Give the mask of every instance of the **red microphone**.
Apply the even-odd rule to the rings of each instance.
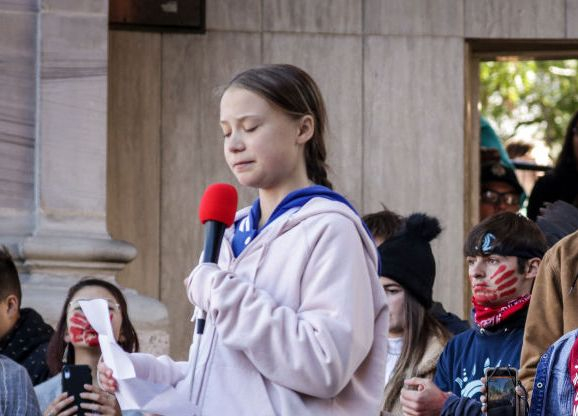
[[[233,224],[237,208],[238,200],[237,191],[232,185],[224,183],[216,183],[208,186],[200,201],[199,212],[199,219],[205,226],[205,234],[202,261],[206,263],[217,263],[221,245],[225,230]],[[205,312],[201,311],[200,317],[197,320],[197,333],[202,334],[204,329],[205,317]]]

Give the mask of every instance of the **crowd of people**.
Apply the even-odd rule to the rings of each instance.
[[[22,296],[18,273],[7,250],[0,249],[0,411],[4,414],[58,416],[78,414],[137,415],[147,410],[121,410],[117,396],[120,384],[102,357],[97,335],[80,307],[83,300],[105,299],[114,335],[141,380],[174,388],[201,415],[480,415],[489,411],[485,372],[498,366],[519,369],[520,383],[515,390],[522,414],[578,414],[578,217],[578,112],[572,119],[556,169],[539,180],[529,197],[528,218],[518,213],[527,196],[502,151],[481,151],[480,222],[468,232],[463,251],[472,298],[472,315],[465,320],[447,311],[433,296],[436,262],[430,243],[443,232],[443,223],[424,212],[404,216],[386,209],[362,217],[344,197],[333,190],[327,175],[325,140],[326,114],[323,99],[315,81],[304,71],[292,65],[265,65],[238,73],[223,89],[220,104],[220,122],[223,133],[225,161],[240,184],[258,190],[256,202],[238,212],[233,225],[226,230],[217,263],[200,263],[185,280],[186,292],[195,309],[195,320],[206,316],[205,330],[195,332],[188,364],[139,352],[139,344],[122,291],[113,283],[87,276],[70,288],[54,331],[34,310],[20,307]],[[71,364],[88,366],[92,382],[85,384],[80,403],[61,386],[63,368]],[[482,122],[482,144],[486,147],[496,138],[487,136],[489,124]]]

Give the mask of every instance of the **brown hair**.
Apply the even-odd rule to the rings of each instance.
[[[404,222],[404,218],[398,214],[390,210],[384,205],[382,203],[383,210],[373,213],[365,215],[362,219],[365,223],[374,238],[380,238],[385,241],[391,238],[400,228]]]
[[[431,337],[437,337],[442,345],[445,345],[452,335],[404,288],[405,294],[404,311],[406,327],[403,336],[403,344],[402,351],[385,389],[384,406],[384,411],[392,411],[395,405],[398,400],[406,378],[417,375],[417,368],[421,361],[425,353]]]
[[[515,159],[523,156],[533,149],[534,145],[532,143],[521,140],[509,140],[506,145],[506,151],[511,159]]]
[[[7,248],[3,244],[0,248],[0,300],[4,300],[10,295],[16,295],[16,296],[20,305],[22,296],[21,286],[17,269]]]
[[[491,233],[494,236],[502,251],[520,251],[525,250],[529,252],[539,252],[543,254],[538,256],[540,259],[547,249],[547,243],[542,232],[534,222],[518,213],[506,212],[501,212],[485,219],[474,227],[467,236],[464,246],[464,256],[483,256],[487,254],[483,250],[483,240],[487,233]]]
[[[115,285],[107,281],[91,277],[85,277],[70,288],[64,303],[61,314],[56,327],[56,330],[50,340],[47,349],[47,364],[52,375],[59,373],[63,365],[63,357],[66,347],[66,343],[64,340],[65,333],[67,329],[67,312],[70,301],[79,290],[85,287],[92,286],[102,287],[111,293],[120,306],[122,321],[120,332],[120,339],[118,343],[126,352],[135,352],[139,350],[139,344],[138,337],[128,315],[128,308],[126,300],[120,289]],[[74,349],[70,347],[65,358],[66,362],[74,363]]]
[[[485,219],[473,228],[467,236],[464,246],[464,256],[484,256],[489,255],[483,251],[483,241],[487,233],[491,233],[494,236],[496,241],[495,245],[500,247],[500,251],[509,252],[517,252],[537,253],[525,257],[517,256],[517,268],[519,273],[523,273],[529,258],[536,257],[541,258],[548,248],[546,239],[539,227],[531,220],[517,213],[507,212],[501,212]]]
[[[324,140],[327,118],[324,102],[318,87],[314,80],[306,72],[295,66],[286,64],[270,64],[250,69],[236,75],[225,87],[223,91],[233,86],[246,89],[257,94],[277,106],[288,115],[297,119],[307,115],[312,116],[314,120],[314,130],[312,138],[306,142],[304,153],[308,179],[315,183],[332,189],[332,185],[327,176],[328,166],[326,162],[327,153]]]

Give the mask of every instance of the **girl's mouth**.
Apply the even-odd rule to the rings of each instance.
[[[246,168],[253,163],[255,163],[252,161],[245,161],[241,162],[237,162],[233,164],[233,168],[237,170],[242,170]]]

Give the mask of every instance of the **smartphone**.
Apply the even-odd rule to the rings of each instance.
[[[518,380],[517,369],[512,367],[490,367],[485,370],[486,383],[487,413],[488,416],[518,416],[519,412],[519,401],[515,390]]]
[[[79,394],[86,391],[84,387],[85,384],[92,384],[92,377],[90,367],[87,365],[73,365],[65,364],[62,369],[62,391],[74,396],[74,401],[72,405],[78,406],[78,410],[77,415],[81,416],[85,416],[85,410],[80,407],[80,402],[88,402],[82,399]]]

